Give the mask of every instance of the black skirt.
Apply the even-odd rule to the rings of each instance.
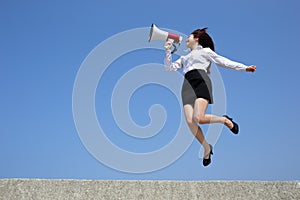
[[[183,105],[189,104],[193,106],[196,99],[199,98],[203,98],[209,101],[209,105],[213,103],[212,90],[212,86],[210,78],[204,70],[199,70],[195,69],[186,73],[181,92]]]

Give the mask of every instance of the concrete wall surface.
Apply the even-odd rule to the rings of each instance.
[[[186,199],[190,200],[197,199],[220,200],[233,200],[237,199],[246,200],[256,200],[291,199],[300,200],[300,182],[293,181],[289,182],[236,181],[171,181],[123,180],[66,180],[32,179],[0,179],[0,200],[18,200],[37,199],[56,200],[81,199],[85,200],[92,199],[119,200],[117,199],[153,199],[162,200],[177,199],[182,200]]]

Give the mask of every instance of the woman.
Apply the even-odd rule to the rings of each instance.
[[[171,51],[172,43],[168,41],[165,44],[166,53],[164,61],[167,71],[175,71],[183,67],[183,71],[185,78],[183,84],[181,93],[185,116],[190,130],[203,147],[204,148],[203,165],[208,166],[211,162],[211,156],[213,153],[212,145],[208,144],[204,137],[202,130],[198,125],[201,124],[222,123],[230,129],[234,134],[238,134],[239,130],[238,124],[234,122],[231,118],[225,115],[221,117],[205,113],[208,105],[213,103],[211,80],[208,75],[210,71],[211,62],[223,67],[241,71],[252,72],[256,72],[256,66],[249,66],[236,62],[230,60],[215,53],[214,50],[214,45],[213,41],[206,31],[207,27],[203,29],[198,29],[192,32],[186,41],[186,46],[191,50],[190,53],[185,56],[181,56],[179,59],[172,63],[172,56]]]

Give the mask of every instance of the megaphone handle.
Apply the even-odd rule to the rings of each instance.
[[[177,51],[177,47],[174,43],[174,39],[168,38],[167,41],[171,42],[173,47],[175,48],[171,51],[171,55],[172,54]]]
[[[177,51],[177,47],[173,42],[172,45],[174,48],[171,52],[171,54],[172,54]]]

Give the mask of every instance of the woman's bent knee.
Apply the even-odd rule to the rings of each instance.
[[[193,119],[194,123],[201,124],[207,124],[207,120],[206,122],[205,116],[195,115],[194,117],[193,115]]]
[[[197,124],[199,124],[200,118],[200,116],[198,115],[194,115],[192,119],[193,122]]]

